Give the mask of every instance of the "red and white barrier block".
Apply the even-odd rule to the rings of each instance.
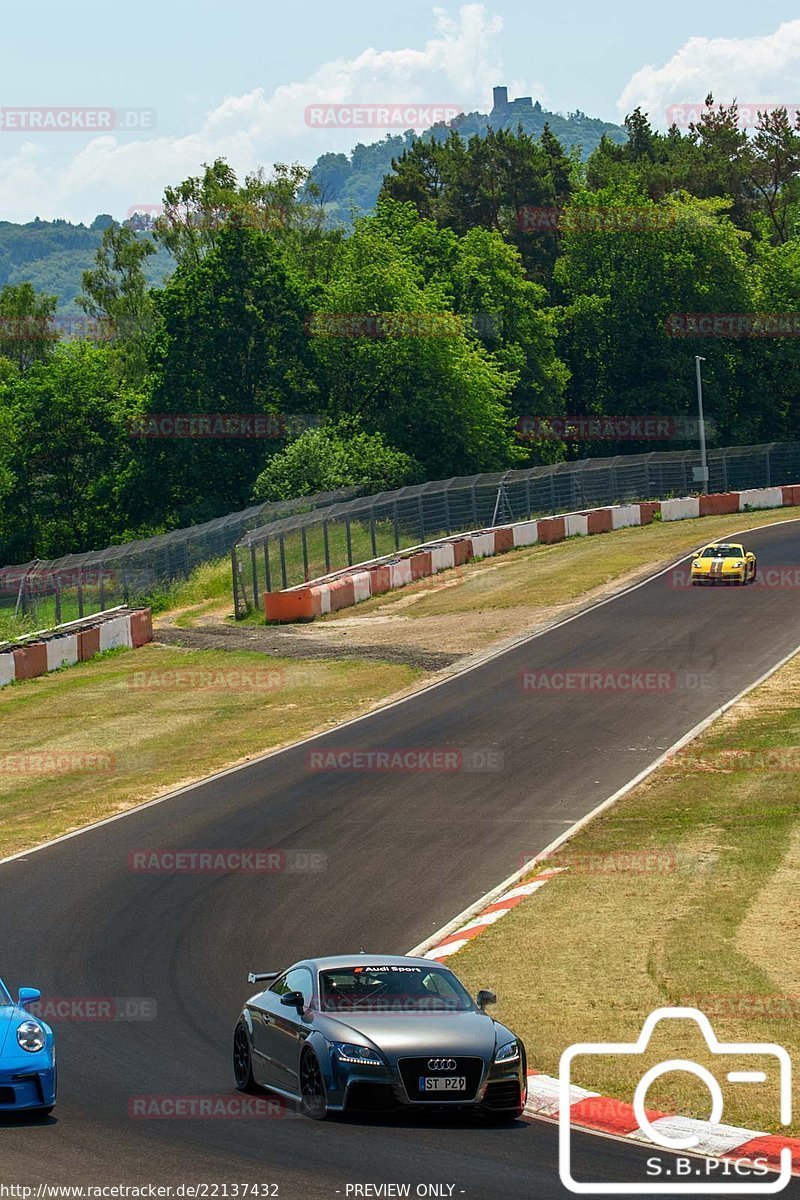
[[[777,487],[607,506],[603,508],[557,515],[458,535],[414,548],[394,557],[379,559],[288,589],[264,594],[265,617],[268,622],[293,622],[313,619],[467,562],[497,555],[519,547],[562,542],[568,537],[593,535],[651,523],[657,515],[665,522],[765,508],[800,505],[800,484]]]
[[[36,635],[30,640],[0,648],[0,687],[13,682],[35,678],[81,661],[85,661],[104,650],[119,648],[138,648],[153,640],[152,611],[148,608],[129,611],[112,610],[108,613],[100,613],[90,618],[91,624],[76,622]]]

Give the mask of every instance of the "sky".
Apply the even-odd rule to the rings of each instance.
[[[530,95],[557,112],[576,110],[619,123],[638,104],[648,111],[655,126],[665,128],[669,106],[699,103],[710,90],[720,102],[737,98],[742,105],[800,104],[800,26],[796,6],[780,0],[744,4],[741,0],[670,0],[669,4],[621,2],[613,6],[582,0],[550,5],[510,0],[435,5],[419,0],[367,5],[361,0],[277,4],[270,0],[171,0],[167,4],[117,5],[91,0],[74,5],[42,0],[34,6],[7,6],[3,18],[3,94],[0,103],[0,220],[63,219],[89,222],[101,211],[122,220],[132,209],[157,208],[165,186],[199,172],[203,163],[224,156],[241,174],[282,160],[312,164],[324,151],[348,152],[359,141],[374,141],[400,128],[342,126],[353,106],[396,104],[408,108],[436,106],[489,111],[492,86],[507,83],[510,96]],[[30,128],[30,109],[48,110],[38,119],[67,121],[79,127],[55,132]],[[325,116],[323,128],[310,124],[309,105]]]

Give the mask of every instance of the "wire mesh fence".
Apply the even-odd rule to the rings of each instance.
[[[0,617],[23,619],[27,626],[42,629],[81,618],[117,605],[150,603],[162,592],[190,575],[198,565],[226,558],[235,542],[249,529],[358,495],[356,487],[293,500],[263,503],[220,518],[153,537],[84,553],[0,568]]]
[[[700,451],[663,452],[591,459],[499,473],[452,478],[332,504],[318,510],[272,520],[246,532],[231,551],[235,604],[238,618],[260,608],[262,592],[289,587],[370,559],[385,556],[438,537],[559,512],[567,512],[635,500],[662,499],[699,492],[694,470],[700,467]],[[800,442],[717,449],[708,451],[709,491],[717,492],[800,482]]]

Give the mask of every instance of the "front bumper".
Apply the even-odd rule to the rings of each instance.
[[[691,579],[692,583],[704,584],[736,584],[743,583],[746,578],[746,568],[734,569],[721,572],[691,571]]]
[[[408,1066],[415,1061],[411,1058],[404,1058],[381,1067],[366,1067],[338,1062],[332,1063],[332,1086],[328,1091],[328,1105],[331,1110],[383,1111],[400,1108],[447,1110],[481,1110],[500,1113],[522,1112],[528,1090],[524,1054],[515,1063],[497,1064],[472,1056],[462,1056],[476,1062],[474,1073],[467,1072],[467,1088],[465,1093],[432,1093],[423,1097],[412,1084],[418,1068]]]
[[[46,1049],[36,1054],[25,1054],[24,1060],[15,1054],[10,1061],[5,1056],[0,1069],[0,1113],[34,1110],[52,1107],[56,1100],[56,1068],[53,1054]]]

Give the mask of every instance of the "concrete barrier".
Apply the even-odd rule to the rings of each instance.
[[[427,577],[432,574],[432,560],[430,551],[419,551],[411,555],[410,560],[412,581]]]
[[[371,595],[379,595],[388,592],[391,588],[390,570],[388,564],[381,564],[369,568],[371,577]]]
[[[557,543],[564,540],[565,534],[565,524],[564,517],[558,516],[545,518],[538,521],[538,539],[540,543],[547,544]]]
[[[699,516],[699,497],[688,497],[667,500],[661,502],[662,521],[668,521],[694,518]]]
[[[712,515],[721,515],[739,512],[739,492],[734,492],[704,495],[699,496],[699,510],[701,516]]]
[[[459,538],[453,541],[454,561],[454,566],[460,566],[466,563],[472,555],[472,538]]]
[[[740,504],[739,512],[749,509],[762,509],[783,506],[783,490],[780,486],[771,488],[751,489],[739,492]]]
[[[471,536],[472,548],[472,553],[471,558],[476,559],[495,555],[495,546],[494,531],[485,531]]]
[[[564,520],[565,537],[576,536],[584,536],[588,535],[588,515],[580,513],[566,514]]]
[[[411,565],[408,558],[393,561],[388,564],[389,568],[391,588],[397,588],[409,584],[412,580]]]
[[[587,517],[587,526],[589,535],[610,532],[612,529],[612,514],[611,509],[588,510],[584,515]]]
[[[133,648],[139,648],[153,640],[152,611],[148,608],[134,611],[130,614],[131,634],[131,640]]]
[[[355,602],[355,591],[352,576],[342,576],[329,583],[330,611],[334,612],[352,606]]]
[[[495,546],[495,554],[501,554],[509,552],[514,548],[514,533],[513,526],[498,527],[494,532]]]
[[[430,551],[431,557],[431,569],[434,574],[446,569],[452,568],[455,564],[455,559],[454,544],[447,542],[433,546]]]
[[[655,516],[661,514],[661,501],[646,501],[639,503],[640,517],[640,525],[646,525],[651,524]]]
[[[641,515],[639,503],[626,505],[612,506],[611,510],[612,520],[612,530],[623,528],[641,525]]]
[[[100,652],[100,633],[99,626],[93,626],[86,629],[80,630],[78,634],[78,655],[79,661],[86,661]]]
[[[533,520],[520,523],[513,526],[513,539],[515,547],[534,545],[538,542],[538,521]]]
[[[783,504],[785,506],[800,505],[800,485],[790,485],[782,488]]]
[[[47,658],[47,670],[52,671],[65,666],[74,665],[78,660],[78,634],[69,634],[49,639],[45,643]]]
[[[101,652],[112,649],[125,648],[132,648],[130,622],[128,616],[121,616],[104,621],[100,625],[100,648]]]
[[[354,602],[358,603],[370,598],[371,594],[371,579],[369,571],[365,570],[364,571],[354,572],[352,576],[352,580],[354,591]]]
[[[13,652],[0,652],[0,688],[14,681],[16,677],[15,670],[15,661]]]
[[[48,672],[46,643],[42,642],[32,642],[13,651],[15,666],[15,680],[24,680],[36,678]]]

